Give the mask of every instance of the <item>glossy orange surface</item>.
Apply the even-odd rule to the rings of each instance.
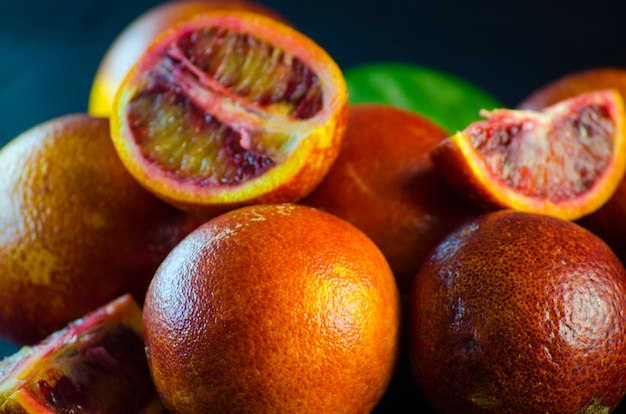
[[[144,309],[144,320],[148,358],[157,387],[166,405],[175,412],[198,413],[247,412],[263,413],[284,412],[313,413],[366,413],[372,410],[384,394],[394,372],[400,349],[400,299],[393,275],[381,252],[362,232],[339,218],[312,208],[293,204],[269,204],[242,208],[222,215],[199,227],[174,249],[157,272],[148,292]]]

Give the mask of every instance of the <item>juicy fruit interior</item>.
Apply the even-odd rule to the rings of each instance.
[[[496,110],[489,114],[490,119],[473,124],[465,131],[469,136],[473,147],[482,154],[489,169],[499,177],[510,187],[530,197],[544,198],[554,201],[565,200],[587,191],[605,171],[614,151],[615,125],[606,107],[595,103],[551,115],[532,112],[508,110]]]
[[[166,53],[143,75],[141,83],[129,103],[127,115],[132,132],[145,157],[181,180],[193,180],[205,185],[235,185],[257,176],[281,162],[297,139],[297,134],[283,131],[265,132],[254,124],[262,127],[265,120],[278,117],[286,121],[310,119],[322,110],[323,102],[323,91],[318,75],[292,54],[250,34],[221,28],[206,27],[189,31],[168,46]],[[216,105],[225,106],[234,114],[229,122],[222,119],[211,110]],[[232,122],[232,118],[237,121],[254,119],[252,122]]]
[[[146,393],[143,386],[149,379],[148,372],[137,372],[132,368],[137,366],[137,359],[143,354],[143,342],[129,327],[118,326],[107,332],[96,332],[86,343],[66,345],[50,357],[49,364],[37,365],[29,375],[37,380],[25,383],[24,388],[32,396],[37,396],[41,403],[64,411],[107,407],[114,408],[113,404],[120,402],[119,391],[124,395],[136,395],[135,401],[123,401],[126,407],[142,408],[148,399],[152,398],[152,393]],[[124,381],[112,389],[106,384],[112,374]]]
[[[112,303],[116,310],[101,318],[102,313],[94,318],[81,319],[66,329],[53,334],[44,343],[31,347],[25,347],[0,362],[0,412],[13,412],[25,399],[57,412],[82,412],[125,413],[139,412],[152,404],[157,396],[150,375],[145,354],[142,333],[137,331],[135,325],[142,323],[140,310],[123,302],[128,299],[124,297]],[[120,317],[129,319],[120,321]]]

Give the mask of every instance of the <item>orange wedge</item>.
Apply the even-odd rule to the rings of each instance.
[[[36,343],[21,348],[15,354],[5,357],[0,363],[0,413],[41,414],[93,413],[126,413],[161,414],[164,409],[150,374],[148,363],[145,356],[144,333],[142,321],[142,307],[128,294],[118,297],[75,320]]]
[[[596,211],[613,195],[626,170],[626,133],[624,103],[616,90],[604,90],[583,94],[559,102],[540,111],[501,109],[481,113],[486,119],[472,123],[464,130],[442,141],[430,154],[436,169],[451,186],[477,204],[489,208],[505,208],[545,214],[568,220],[575,220]]]

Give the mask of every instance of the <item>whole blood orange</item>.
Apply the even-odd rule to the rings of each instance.
[[[449,133],[422,115],[388,105],[372,104],[359,104],[350,106],[347,126],[339,156],[320,185],[300,203],[325,210],[350,222],[367,234],[379,247],[389,262],[402,293],[407,291],[422,261],[433,247],[445,236],[464,221],[477,215],[477,210],[444,183],[434,169],[429,154]]]
[[[26,131],[8,143],[0,152],[0,288],[0,337],[16,344],[33,343],[121,294],[131,293],[140,304],[155,270],[173,246],[200,223],[194,218],[162,202],[143,189],[126,170],[118,158],[111,142],[108,120],[84,114],[71,114],[45,122]]]
[[[172,0],[157,5],[146,11],[131,22],[124,29],[113,41],[104,55],[97,69],[90,91],[88,106],[89,114],[100,117],[109,117],[111,113],[115,94],[122,81],[135,62],[154,40],[160,34],[176,23],[201,13],[218,9],[235,10],[247,10],[267,15],[285,21],[276,12],[257,2],[238,0]]]
[[[540,111],[501,109],[484,113],[487,119],[472,123],[464,130],[441,142],[431,154],[435,167],[448,183],[476,203],[489,208],[506,208],[546,214],[569,220],[574,220],[596,211],[612,196],[623,177],[626,169],[626,126],[623,100],[616,90],[604,90],[579,95],[559,102]]]
[[[338,154],[346,120],[347,96],[345,81],[339,68],[329,55],[312,40],[289,26],[257,13],[221,10],[199,15],[179,23],[162,34],[140,58],[123,82],[116,96],[111,120],[113,140],[120,157],[133,176],[149,190],[164,200],[181,208],[214,212],[256,203],[296,201],[309,193],[323,178]]]
[[[437,412],[458,414],[473,413],[607,413],[615,409],[626,391],[626,319],[626,271],[611,249],[597,236],[572,222],[534,213],[503,210],[481,216],[459,227],[436,247],[416,276],[407,305],[407,349],[412,370],[424,393]]]
[[[21,348],[18,352],[3,359],[0,363],[0,413],[36,414],[99,413],[124,413],[161,414],[164,410],[152,381],[145,356],[141,309],[131,295],[123,295],[81,317],[34,345]]]
[[[595,68],[568,74],[540,87],[521,102],[520,107],[538,110],[561,100],[596,90],[611,88],[618,90],[623,98],[626,97],[626,69],[614,68]],[[618,255],[622,261],[626,263],[626,222],[623,218],[626,214],[626,178],[622,180],[611,198],[595,212],[580,219],[578,223],[589,229],[606,241]]]
[[[166,407],[176,413],[214,413],[237,412],[264,413],[369,413],[387,389],[399,356],[400,302],[397,286],[386,260],[374,243],[355,227],[331,214],[298,204],[262,204],[230,211],[202,225],[175,247],[156,273],[148,291],[144,307],[144,324],[148,360],[157,389]]]

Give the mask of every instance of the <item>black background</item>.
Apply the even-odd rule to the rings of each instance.
[[[623,0],[607,1],[522,1],[480,0],[446,1],[390,0],[382,1],[334,0],[299,1],[293,0],[267,0],[262,3],[284,16],[301,31],[315,40],[331,54],[344,70],[365,63],[391,61],[413,63],[441,70],[460,77],[484,89],[508,106],[514,106],[536,88],[563,75],[582,69],[604,66],[626,67],[626,4]],[[160,1],[154,0],[54,0],[47,1],[0,0],[0,146],[32,126],[55,117],[75,112],[85,112],[92,80],[101,58],[117,34],[136,17]],[[406,364],[402,364],[399,373],[378,412],[424,412],[419,391],[412,381]]]

